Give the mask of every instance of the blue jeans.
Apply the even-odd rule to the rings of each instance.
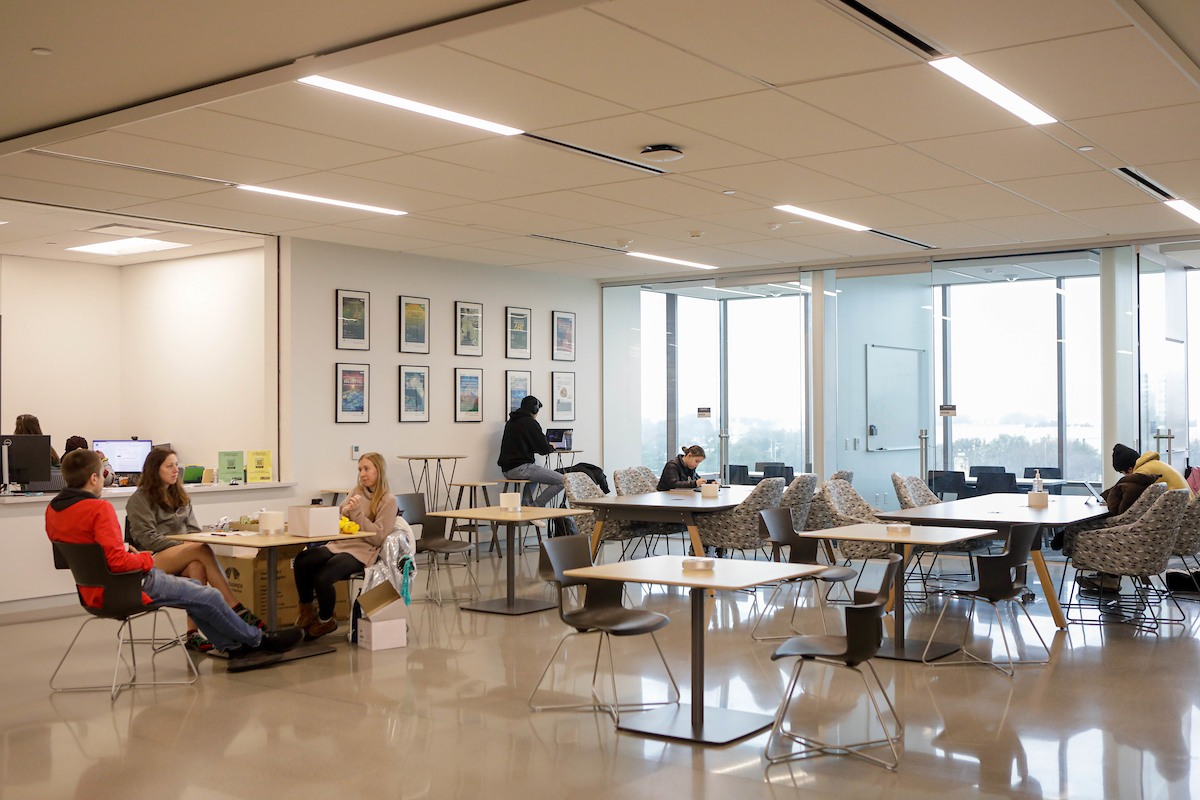
[[[564,479],[561,473],[531,463],[517,466],[504,472],[505,478],[527,480],[532,481],[524,487],[522,500],[523,504],[544,507],[553,498],[563,490]],[[534,486],[539,484],[545,487],[535,499],[530,500],[533,496]]]
[[[142,589],[156,604],[183,609],[194,619],[200,630],[218,650],[230,650],[244,644],[256,647],[261,643],[261,631],[242,620],[228,605],[218,590],[189,579],[168,574],[154,567],[143,577]]]

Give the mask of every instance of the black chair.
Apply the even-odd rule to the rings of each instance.
[[[1062,479],[1063,476],[1061,467],[1025,467],[1023,474],[1024,479],[1033,479],[1038,473],[1044,479]],[[1061,495],[1062,491],[1062,485],[1047,487],[1046,490],[1049,494]]]
[[[543,541],[542,555],[553,573],[551,581],[557,591],[560,619],[573,630],[560,641],[528,699],[529,707],[535,711],[550,710],[604,710],[618,723],[621,711],[645,710],[652,707],[679,703],[680,693],[654,632],[666,626],[670,621],[666,615],[646,610],[625,608],[622,604],[624,581],[592,580],[567,577],[565,571],[592,565],[591,549],[588,535],[548,538]],[[658,702],[647,702],[621,706],[617,692],[615,667],[612,656],[611,636],[635,636],[649,633],[666,671],[675,699]],[[533,701],[565,643],[573,637],[590,633],[599,634],[592,673],[591,703],[560,705],[535,705]],[[608,662],[612,696],[612,703],[603,702],[596,685],[602,648],[608,643]],[[574,586],[584,586],[582,606],[567,607],[567,589]]]
[[[755,472],[765,472],[768,467],[783,467],[785,462],[755,462]],[[774,477],[780,477],[779,475]]]
[[[930,470],[928,474],[927,482],[930,488],[940,499],[945,500],[945,494],[953,494],[958,499],[971,496],[971,492],[967,488],[965,473],[958,471]]]
[[[421,525],[420,535],[416,540],[416,554],[427,553],[428,572],[426,582],[426,596],[440,606],[447,600],[454,602],[479,596],[481,592],[470,565],[470,555],[475,546],[472,542],[447,538],[446,533],[446,518],[426,516],[425,497],[420,492],[395,495],[400,515],[410,526]],[[443,598],[439,579],[443,561],[437,557],[442,555],[446,560],[453,555],[462,555],[463,561],[462,566],[475,590],[475,594],[461,597]]]
[[[775,587],[759,614],[750,635],[757,641],[784,639],[789,635],[759,636],[758,629],[779,592],[786,587],[796,587],[789,624],[793,635],[801,632],[796,629],[795,619],[804,582],[811,582],[817,589],[816,593],[824,630],[828,634],[828,627],[825,618],[825,592],[819,591],[818,582],[827,584],[827,592],[836,584],[845,585],[856,578],[858,573],[853,568],[841,566],[829,566],[820,573],[780,582]],[[761,518],[774,549],[788,548],[788,563],[817,565],[821,563],[818,559],[819,539],[799,536],[794,529],[791,509],[783,506],[759,511]]]
[[[727,466],[728,478],[729,483],[733,485],[749,485],[752,483],[749,477],[749,469],[747,465],[739,465],[731,464]]]
[[[790,484],[794,478],[794,468],[781,464],[767,464],[762,470],[764,478],[780,477],[785,479],[785,483]]]
[[[763,753],[771,765],[826,754],[842,754],[851,755],[893,770],[898,766],[899,754],[896,745],[904,731],[893,704],[870,661],[878,652],[883,634],[882,620],[891,590],[903,562],[900,554],[890,554],[878,591],[872,596],[856,593],[857,604],[845,608],[846,636],[797,636],[786,641],[772,654],[772,659],[797,658]],[[797,694],[802,667],[809,661],[851,669],[862,679],[876,719],[883,728],[883,738],[853,743],[826,743],[800,733],[788,723],[789,711],[794,703],[802,702],[803,692]],[[868,754],[865,749],[887,744],[893,757],[890,761]],[[894,732],[890,732],[876,696],[876,687],[890,712]],[[874,679],[875,689],[859,667],[865,663]],[[809,715],[797,713],[800,719]]]
[[[950,604],[945,602],[930,634],[930,641],[923,655],[923,662],[936,666],[945,666],[982,663],[993,667],[1012,678],[1017,665],[1049,663],[1050,651],[1021,600],[1027,585],[1028,560],[1033,541],[1040,527],[1036,524],[1013,526],[1004,553],[976,556],[977,583],[943,590],[943,594],[970,600],[971,604],[964,627],[960,659],[928,661],[928,652]],[[981,658],[966,649],[966,640],[971,630],[975,607],[979,600],[992,606],[1008,660],[999,663],[990,657],[990,641],[989,646],[989,658]],[[1003,601],[1021,609],[1045,652],[1045,658],[1041,660],[1015,660],[1008,641],[999,607]],[[1021,635],[1016,631],[1014,618],[1014,643]]]
[[[991,472],[980,473],[976,480],[975,494],[979,496],[996,493],[1019,493],[1015,473],[1003,472],[997,473]]]
[[[969,468],[969,477],[976,478],[984,474],[1003,473],[1007,471],[1004,466],[973,466]]]
[[[91,615],[80,627],[49,679],[49,686],[55,692],[108,690],[113,701],[126,688],[140,686],[190,685],[198,679],[198,672],[184,646],[184,642],[164,606],[144,604],[142,594],[143,573],[139,570],[115,574],[109,570],[102,547],[97,544],[76,544],[53,541],[55,568],[71,570],[81,605]],[[55,680],[84,629],[98,619],[108,619],[121,622],[117,632],[117,649],[112,681],[106,684],[57,686]],[[185,662],[186,678],[177,680],[152,679],[139,681],[135,643],[151,642],[155,656],[177,646]],[[132,630],[132,622],[148,615],[154,623],[151,640],[135,639]],[[102,589],[101,605],[96,608],[85,603],[80,587]],[[158,639],[155,635],[160,614],[172,631],[171,638]],[[129,674],[126,680],[120,680],[122,664]],[[127,647],[129,660],[124,659]]]

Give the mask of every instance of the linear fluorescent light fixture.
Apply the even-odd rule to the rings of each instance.
[[[66,250],[109,256],[117,256],[132,255],[188,247],[189,245],[148,238],[133,237],[88,245],[66,248]]]
[[[407,215],[405,211],[316,196],[251,185],[239,184],[235,188],[243,190],[300,200],[395,216]]]
[[[316,75],[299,78],[300,83],[337,92],[362,99],[472,127],[507,136],[519,135],[525,132],[519,129],[471,116],[348,83]]]
[[[869,227],[843,220],[830,216],[800,208],[792,205],[779,205],[774,207],[777,211],[778,210],[849,229],[854,231],[865,232],[872,230]]]
[[[706,270],[717,269],[716,266],[661,256],[638,252],[627,252],[627,255],[640,258],[679,265]]]
[[[1189,218],[1195,222],[1200,223],[1200,209],[1185,200],[1173,199],[1165,201],[1165,205]]]
[[[996,81],[957,57],[948,57],[928,61],[931,66],[1033,125],[1042,125],[1056,122],[1055,118],[1030,103]]]

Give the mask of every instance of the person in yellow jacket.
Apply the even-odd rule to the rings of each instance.
[[[1170,465],[1160,460],[1159,453],[1150,450],[1140,455],[1134,449],[1122,444],[1118,444],[1113,447],[1112,462],[1115,470],[1124,474],[1134,473],[1153,476],[1156,482],[1164,482],[1169,490],[1190,488],[1182,475]]]

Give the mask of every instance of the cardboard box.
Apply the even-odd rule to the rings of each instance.
[[[290,535],[303,537],[308,536],[335,536],[339,533],[340,511],[336,506],[310,506],[289,506],[287,512],[287,531]]]
[[[238,547],[236,556],[217,554],[231,591],[237,599],[262,619],[266,620],[268,604],[267,585],[267,549],[243,548]],[[292,564],[294,557],[303,549],[303,545],[277,547],[276,595],[278,622],[281,627],[289,625],[297,619],[299,605]],[[350,604],[345,591],[339,588],[338,601],[335,607],[335,617],[340,620],[349,619]]]
[[[359,646],[369,650],[379,650],[405,647],[407,643],[408,607],[390,583],[385,582],[359,595],[358,599],[363,616],[358,620],[357,641]]]

